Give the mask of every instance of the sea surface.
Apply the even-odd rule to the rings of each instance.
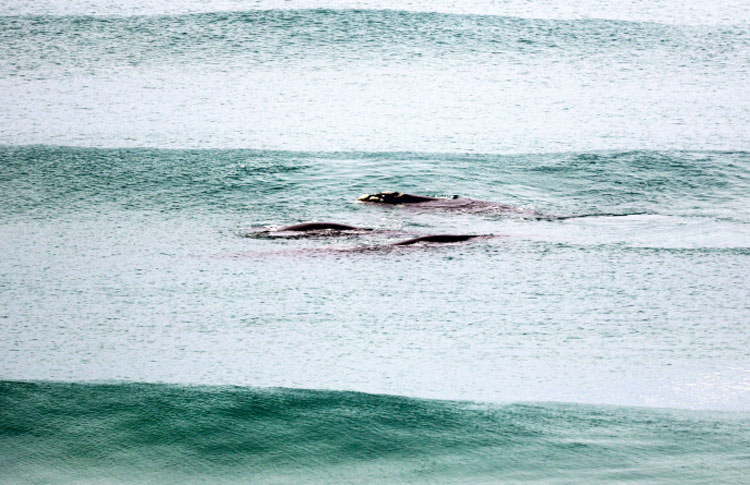
[[[750,8],[749,2],[529,2],[255,1],[43,1],[0,0],[0,483],[743,483],[750,472]],[[544,218],[494,212],[429,211],[361,204],[358,195],[391,190],[444,197],[463,196],[538,211]],[[258,237],[257,227],[276,228],[304,221],[332,221],[379,230],[310,239]],[[388,246],[411,236],[452,233],[495,236],[447,245]]]

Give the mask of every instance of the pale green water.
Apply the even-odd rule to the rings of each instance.
[[[748,214],[745,204],[749,160],[745,153],[643,152],[525,156],[345,154],[229,151],[102,150],[41,148],[3,149],[5,209],[3,274],[5,301],[2,345],[5,377],[19,379],[91,380],[110,379],[350,390],[439,398],[500,401],[530,400],[747,410]],[[249,239],[238,236],[247,227],[318,219],[419,234],[442,233],[494,234],[506,237],[441,248],[403,248],[385,253],[315,252],[381,244],[406,238],[386,235],[307,240]],[[464,195],[510,203],[557,215],[604,213],[639,214],[549,221],[476,214],[418,212],[356,204],[356,195],[385,187],[414,191],[447,195],[460,186]]]
[[[561,4],[539,15],[521,14],[520,5],[436,8],[445,13],[368,10],[253,10],[186,4],[184,10],[134,3],[130,12],[101,1],[94,13],[85,4],[49,5],[51,16],[12,16],[37,11],[5,2],[0,23],[0,324],[0,482],[153,482],[548,482],[739,483],[748,472],[747,416],[750,386],[750,208],[748,23],[725,1],[710,15],[697,4],[669,19],[658,7],[591,5],[569,17]],[[553,220],[374,207],[356,203],[356,196],[385,189],[439,196],[461,195],[578,219]],[[240,237],[251,227],[313,220],[400,231],[333,238],[283,240]],[[351,252],[421,234],[495,234],[495,238],[454,245]]]

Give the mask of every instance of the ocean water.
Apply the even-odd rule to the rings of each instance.
[[[750,59],[750,6],[745,2],[545,2],[544,8],[524,2],[241,2],[89,2],[0,3],[0,483],[466,483],[535,482],[742,483],[750,471]],[[388,190],[448,197],[456,194],[562,217],[539,219],[488,212],[425,211],[358,204],[358,195]],[[385,231],[298,239],[247,237],[252,227],[277,227],[306,221],[332,221]],[[411,236],[447,233],[496,235],[460,244],[388,247]]]
[[[741,483],[746,477],[750,420],[747,415],[563,404],[480,404],[364,394],[352,392],[222,387],[192,387],[145,384],[2,384],[0,416],[5,436],[0,443],[0,462],[8,476],[32,478],[35,483],[168,483],[204,481],[215,483],[472,483],[540,482],[575,483],[585,480],[618,482]],[[22,408],[23,414],[7,411]]]

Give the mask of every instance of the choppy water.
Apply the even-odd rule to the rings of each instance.
[[[645,6],[639,2],[530,6],[523,2],[456,4],[330,2],[324,5],[229,2],[131,3],[84,2],[24,4],[0,1],[0,266],[0,479],[12,482],[224,481],[229,482],[459,482],[544,481],[739,482],[750,471],[748,425],[750,406],[750,97],[750,30],[745,2]],[[383,190],[484,199],[574,219],[539,220],[488,213],[434,213],[356,204],[357,195]],[[283,240],[241,237],[249,227],[325,220],[395,231],[337,238]],[[350,252],[434,232],[501,235],[457,245]]]

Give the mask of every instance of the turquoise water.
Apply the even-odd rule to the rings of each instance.
[[[676,481],[681,483],[742,482],[747,470],[750,418],[747,413],[735,414],[543,403],[502,405],[426,400],[345,392],[278,389],[254,390],[232,387],[185,387],[139,384],[98,384],[2,383],[0,398],[0,462],[7,475],[23,477],[25,482],[85,483],[180,482],[191,481],[272,483],[473,482],[534,482],[569,483],[584,480],[647,483]]]
[[[119,6],[103,1],[32,6],[0,1],[0,358],[0,481],[11,483],[193,482],[315,483],[356,482],[454,483],[543,482],[740,483],[750,470],[748,424],[750,408],[750,173],[749,22],[741,3],[671,5],[552,3],[543,12],[521,2],[443,5],[328,2],[325,6],[189,2],[180,7],[153,2]],[[535,219],[496,213],[434,212],[360,204],[358,195],[388,190],[447,197],[457,195],[521,207],[561,218]],[[251,228],[318,220],[381,229],[370,233],[295,239],[246,237]],[[387,247],[408,237],[439,233],[490,234],[497,237],[441,246]]]

